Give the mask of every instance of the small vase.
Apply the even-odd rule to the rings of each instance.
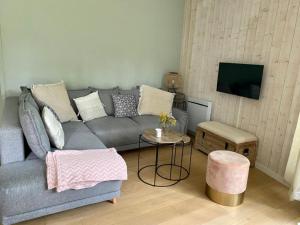
[[[167,126],[162,126],[161,130],[162,128],[162,131],[163,135],[164,134],[168,132],[169,131],[169,127]]]

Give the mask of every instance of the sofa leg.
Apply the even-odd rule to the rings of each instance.
[[[117,198],[114,198],[109,201],[113,204],[116,204],[117,202]]]

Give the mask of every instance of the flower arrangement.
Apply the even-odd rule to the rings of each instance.
[[[160,116],[160,124],[163,129],[177,125],[176,124],[176,119],[173,117],[165,113],[161,113]]]

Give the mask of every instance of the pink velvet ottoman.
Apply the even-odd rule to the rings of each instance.
[[[250,161],[244,156],[235,152],[222,150],[220,150],[211,152],[208,156],[208,159],[206,177],[206,193],[209,198],[213,201],[220,204],[228,206],[236,206],[242,203],[244,198],[244,194],[246,190],[249,170],[250,165]]]

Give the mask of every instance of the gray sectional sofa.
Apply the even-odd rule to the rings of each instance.
[[[46,181],[46,171],[45,162],[34,155],[31,151],[24,136],[19,120],[18,110],[19,106],[19,97],[10,97],[6,99],[0,130],[0,223],[7,225],[78,207],[112,199],[120,195],[121,181],[113,181],[103,182],[91,188],[80,190],[70,190],[59,193],[52,190],[47,190]],[[138,148],[138,138],[142,131],[147,128],[154,128],[159,126],[159,120],[157,116],[148,115],[138,116],[131,118],[115,118],[113,115],[113,106],[111,98],[111,93],[135,93],[138,100],[138,90],[134,88],[131,90],[120,90],[119,88],[99,90],[100,99],[104,104],[108,117],[100,118],[84,123],[80,121],[75,121],[64,123],[63,128],[65,135],[65,145],[64,149],[76,149],[80,150],[89,149],[99,149],[109,147],[114,147],[119,151],[134,149]],[[173,114],[177,121],[176,130],[186,133],[187,125],[187,114],[179,109],[173,108]],[[81,90],[75,90],[68,91],[72,106],[77,110],[72,99],[77,97],[84,96],[92,92],[95,88],[89,88]]]

